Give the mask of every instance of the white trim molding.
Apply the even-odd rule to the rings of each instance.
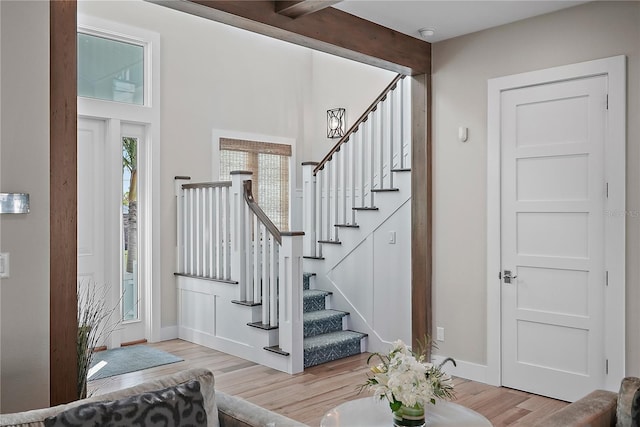
[[[537,85],[603,75],[608,76],[608,111],[605,134],[605,179],[608,184],[608,197],[605,202],[605,267],[608,273],[609,285],[605,290],[604,312],[605,331],[604,336],[605,356],[608,361],[608,374],[603,385],[607,390],[617,391],[621,380],[625,375],[625,250],[626,134],[626,56],[618,56],[492,79],[488,80],[487,191],[487,350],[486,383],[501,386],[501,291],[498,274],[501,270],[500,170],[500,137],[501,95],[503,91]]]

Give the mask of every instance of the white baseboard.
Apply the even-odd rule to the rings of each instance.
[[[456,360],[457,367],[449,362],[443,366],[443,370],[450,375],[462,378],[487,384],[496,385],[489,380],[488,367],[485,365],[460,360]],[[433,355],[432,358],[433,363],[437,365],[442,362],[446,357],[438,355]]]
[[[162,327],[160,331],[160,341],[164,341],[168,340],[177,339],[178,337],[178,325],[174,326]]]

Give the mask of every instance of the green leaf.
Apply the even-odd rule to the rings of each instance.
[[[399,410],[402,406],[402,403],[398,401],[394,400],[394,402],[390,402],[390,407],[393,412],[395,412]]]

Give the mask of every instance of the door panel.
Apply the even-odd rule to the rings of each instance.
[[[607,77],[601,76],[504,91],[501,98],[501,190],[502,268],[513,273],[511,283],[502,282],[502,383],[506,386],[567,400],[575,400],[583,395],[584,391],[599,388],[604,384],[605,364],[603,339],[604,243],[604,139]]]
[[[104,283],[104,171],[103,160],[105,153],[105,123],[101,120],[78,118],[77,152],[78,158],[77,204],[78,208],[77,226],[78,279],[81,283],[92,281],[98,283]]]

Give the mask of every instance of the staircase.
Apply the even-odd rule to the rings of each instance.
[[[234,171],[230,182],[191,183],[189,177],[176,177],[177,232],[177,270],[178,336],[183,339],[256,362],[292,374],[313,366],[368,351],[379,351],[391,341],[400,338],[395,332],[410,331],[410,317],[405,311],[391,312],[387,308],[396,300],[403,306],[410,298],[403,273],[411,269],[403,264],[411,258],[401,246],[370,250],[372,257],[381,256],[380,263],[371,257],[358,264],[358,257],[370,241],[388,241],[386,227],[392,226],[405,244],[410,240],[410,165],[408,98],[403,95],[410,89],[399,74],[321,161],[303,163],[303,213],[304,232],[280,232],[252,197],[250,172]],[[389,262],[399,270],[390,275]],[[348,270],[347,278],[340,276],[340,268]]]
[[[304,338],[303,342],[304,354],[304,367],[306,368],[361,353],[365,346],[363,342],[367,334],[343,329],[349,312],[327,309],[327,301],[331,296],[331,292],[322,290],[310,289],[310,282],[315,273],[303,273],[303,324]]]

